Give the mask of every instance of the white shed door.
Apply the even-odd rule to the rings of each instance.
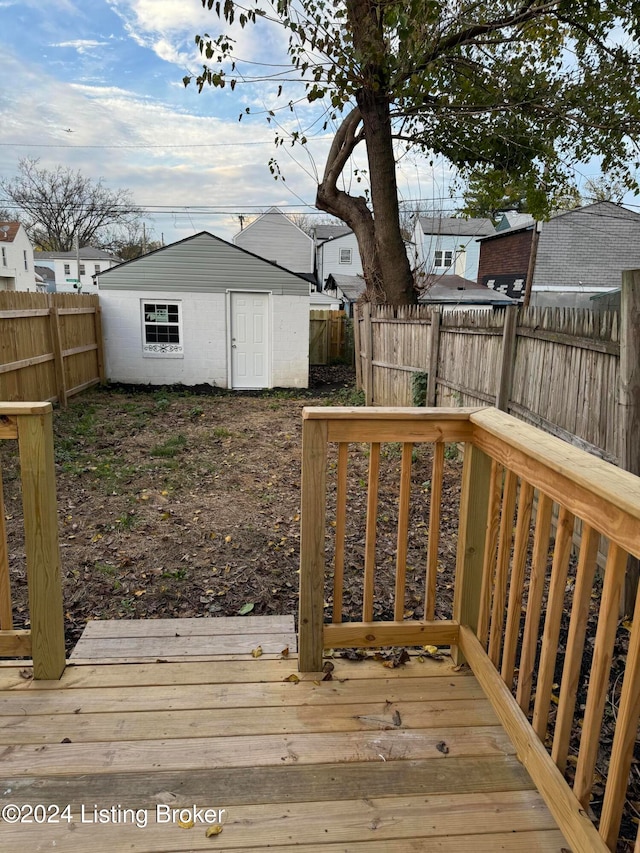
[[[230,308],[231,328],[231,387],[235,389],[252,389],[269,387],[268,364],[268,319],[269,295],[265,293],[252,293],[232,292]]]

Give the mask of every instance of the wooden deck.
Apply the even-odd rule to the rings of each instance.
[[[110,623],[92,625],[83,644],[59,682],[31,680],[23,665],[0,666],[0,729],[2,766],[1,805],[42,806],[50,818],[69,803],[71,820],[59,816],[60,823],[0,824],[0,850],[129,851],[253,850],[384,853],[415,851],[560,851],[568,847],[473,675],[445,660],[415,660],[393,670],[376,661],[352,662],[335,657],[331,681],[314,674],[298,675],[296,653],[250,656],[259,632],[259,620],[247,624],[248,633],[236,635],[235,652],[228,643],[220,659],[161,662],[174,655],[166,644],[160,660],[107,663],[106,646],[115,654],[116,631]],[[194,809],[226,809],[222,833],[206,837],[207,823],[162,822],[169,809]],[[154,626],[118,621],[125,636],[116,654],[121,659],[133,635]],[[190,620],[180,620],[154,629],[184,636]],[[80,661],[79,653],[100,655],[102,662]],[[112,810],[102,824],[96,809]]]

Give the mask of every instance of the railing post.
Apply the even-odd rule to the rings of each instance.
[[[328,426],[326,420],[307,418],[303,412],[301,501],[300,584],[299,607],[299,670],[303,672],[317,672],[321,670],[324,644],[324,594],[326,491],[327,440]]]
[[[465,445],[460,511],[453,612],[454,621],[469,627],[473,632],[477,632],[482,583],[484,549],[487,526],[491,471],[491,458],[468,441]],[[465,662],[459,646],[454,646],[452,650],[452,656],[456,665]]]
[[[35,679],[59,679],[65,668],[65,646],[58,525],[56,501],[52,420],[52,405],[49,403],[34,405],[34,413],[17,416],[22,483],[27,573],[30,613],[33,666]]]

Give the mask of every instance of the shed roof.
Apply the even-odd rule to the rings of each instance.
[[[353,276],[338,274],[330,274],[327,278],[326,289],[332,289],[336,286],[340,288],[345,297],[351,302],[357,301],[364,291],[366,286],[363,276],[357,275]]]
[[[424,288],[419,297],[420,303],[461,304],[492,305],[497,306],[501,305],[516,304],[515,300],[482,284],[464,278],[458,275],[453,274],[441,276],[431,275],[424,276],[420,283]]]
[[[352,229],[346,225],[332,224],[316,225],[314,231],[316,241],[320,242],[324,242],[352,233]]]
[[[490,219],[482,218],[471,218],[467,219],[455,217],[425,217],[419,216],[420,225],[424,234],[433,235],[462,236],[477,237],[495,233],[495,229]]]

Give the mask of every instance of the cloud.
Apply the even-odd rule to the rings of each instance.
[[[102,41],[87,39],[77,39],[73,40],[55,43],[51,44],[50,47],[65,48],[72,48],[77,50],[81,54],[89,54],[96,48],[108,45],[109,41]]]

